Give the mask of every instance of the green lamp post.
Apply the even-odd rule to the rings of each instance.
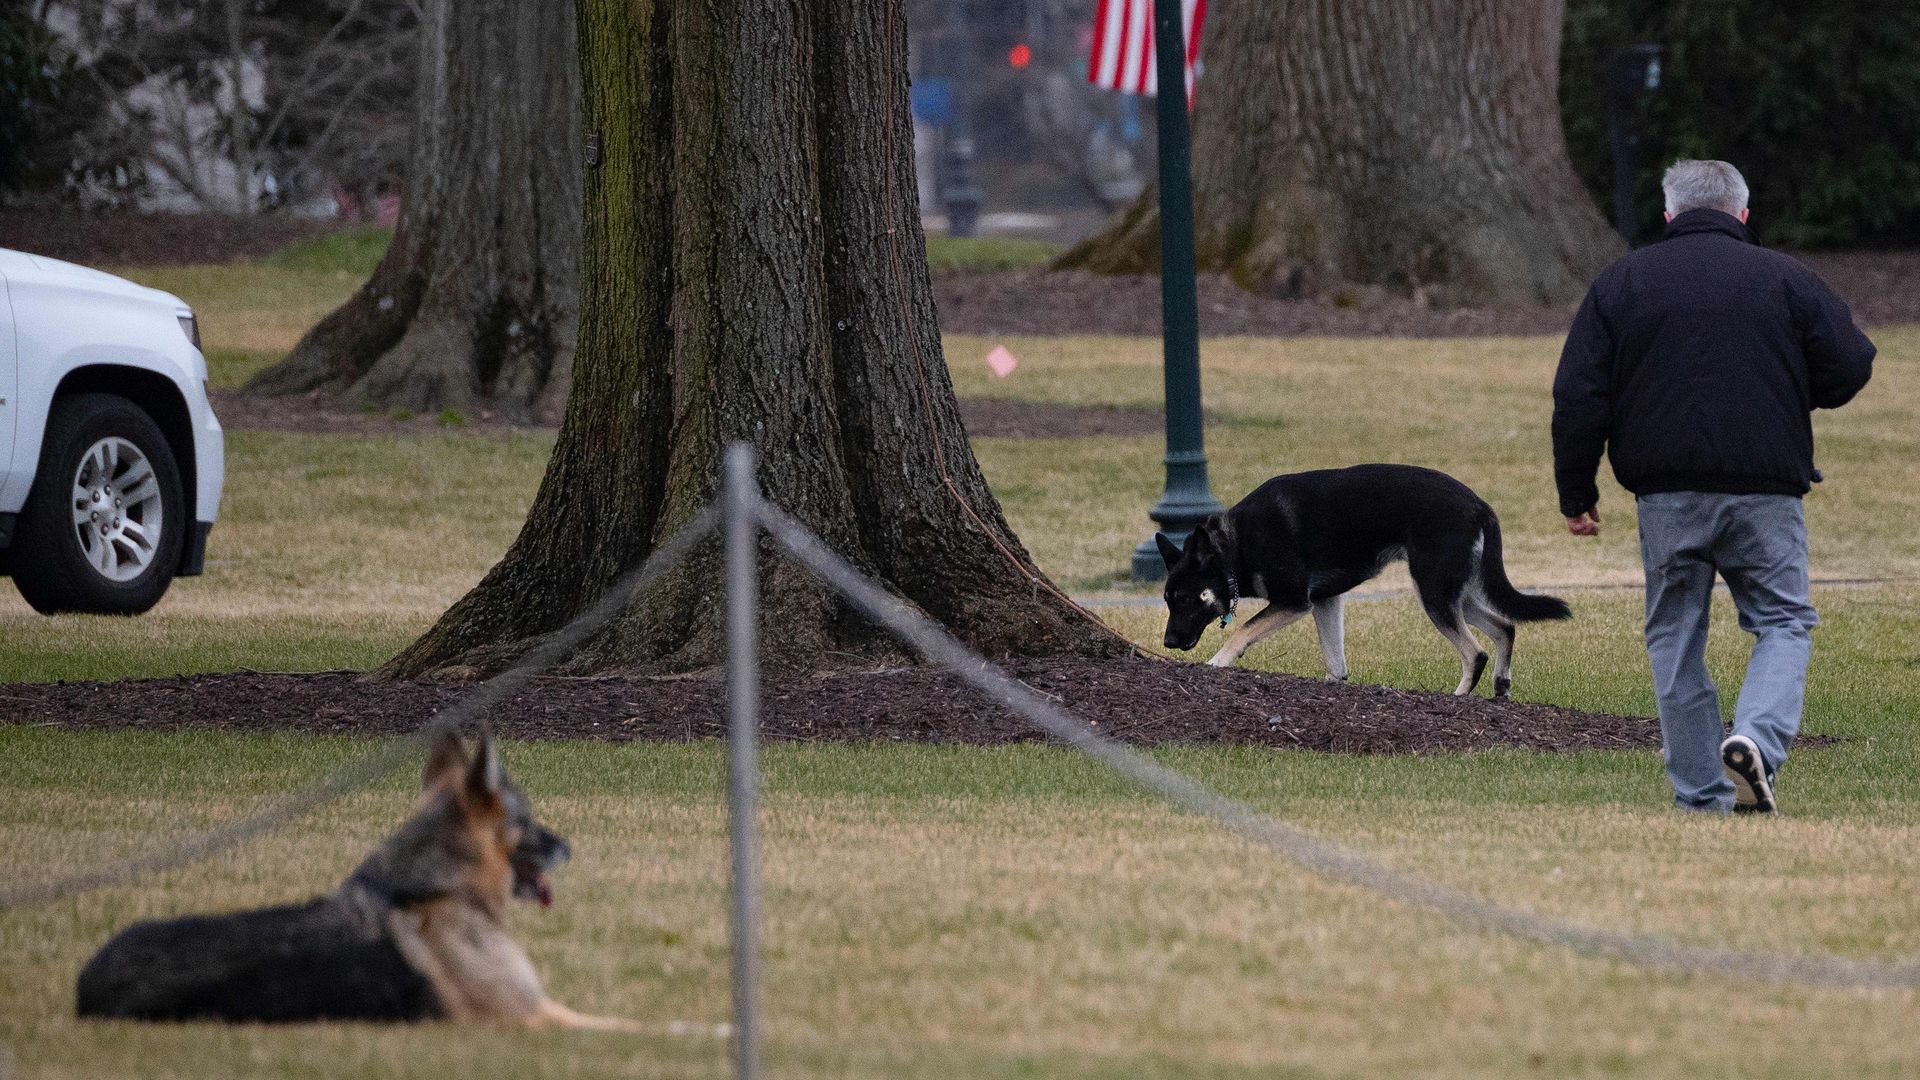
[[[1185,68],[1185,48],[1181,0],[1156,0],[1154,12],[1158,92],[1157,116],[1166,442],[1164,493],[1147,514],[1163,531],[1183,546],[1196,524],[1224,509],[1209,489],[1200,392],[1194,228]],[[1132,554],[1132,576],[1137,582],[1163,579],[1167,569],[1151,535]]]

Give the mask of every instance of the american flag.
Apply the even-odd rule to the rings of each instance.
[[[1157,67],[1155,59],[1153,23],[1154,0],[1097,0],[1091,43],[1088,81],[1103,88],[1150,96],[1157,92]],[[1191,102],[1206,0],[1182,0],[1184,23],[1186,88]]]

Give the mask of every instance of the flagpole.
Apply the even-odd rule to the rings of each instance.
[[[1200,391],[1194,227],[1182,0],[1154,0],[1154,23],[1161,254],[1166,446],[1164,491],[1147,515],[1181,546],[1196,525],[1223,508],[1209,489]],[[1132,576],[1137,582],[1163,579],[1167,569],[1152,537],[1148,537],[1132,554]]]

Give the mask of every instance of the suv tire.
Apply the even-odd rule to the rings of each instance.
[[[14,582],[29,605],[42,614],[65,612],[130,615],[148,611],[165,593],[177,569],[190,520],[176,461],[164,434],[148,414],[126,398],[107,393],[82,393],[58,399],[50,412],[33,487],[19,517],[10,553]]]

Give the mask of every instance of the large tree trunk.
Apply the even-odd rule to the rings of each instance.
[[[1384,286],[1449,304],[1571,303],[1622,247],[1587,196],[1568,160],[1557,107],[1557,73],[1563,9],[1561,0],[1272,0],[1217,5],[1202,50],[1208,67],[1196,91],[1193,164],[1199,264],[1258,292],[1283,296],[1325,292],[1343,283]],[[1156,192],[1149,189],[1108,231],[1070,250],[1061,262],[1105,272],[1140,272],[1158,267]]]
[[[272,395],[334,389],[390,408],[495,410],[516,419],[557,414],[564,399],[577,325],[580,163],[576,34],[572,4],[561,0],[428,0],[423,20],[415,142],[399,224],[393,242],[365,287],[313,328],[283,362],[253,378],[248,389]]]
[[[500,564],[387,670],[406,676],[453,664],[492,670],[568,619],[715,496],[722,447],[733,439],[756,445],[764,492],[847,556],[975,646],[990,652],[1111,651],[1116,641],[1083,612],[1055,596],[1005,523],[971,453],[941,354],[917,210],[905,71],[905,31],[894,0],[837,0],[829,4],[648,5],[618,0],[580,0],[586,130],[605,150],[586,177],[581,334],[573,388],[554,454],[523,531]],[[712,665],[721,655],[721,573],[709,548],[650,590],[576,656],[569,669],[681,670]],[[811,666],[895,653],[895,647],[794,567],[763,553],[763,624],[770,663]]]

